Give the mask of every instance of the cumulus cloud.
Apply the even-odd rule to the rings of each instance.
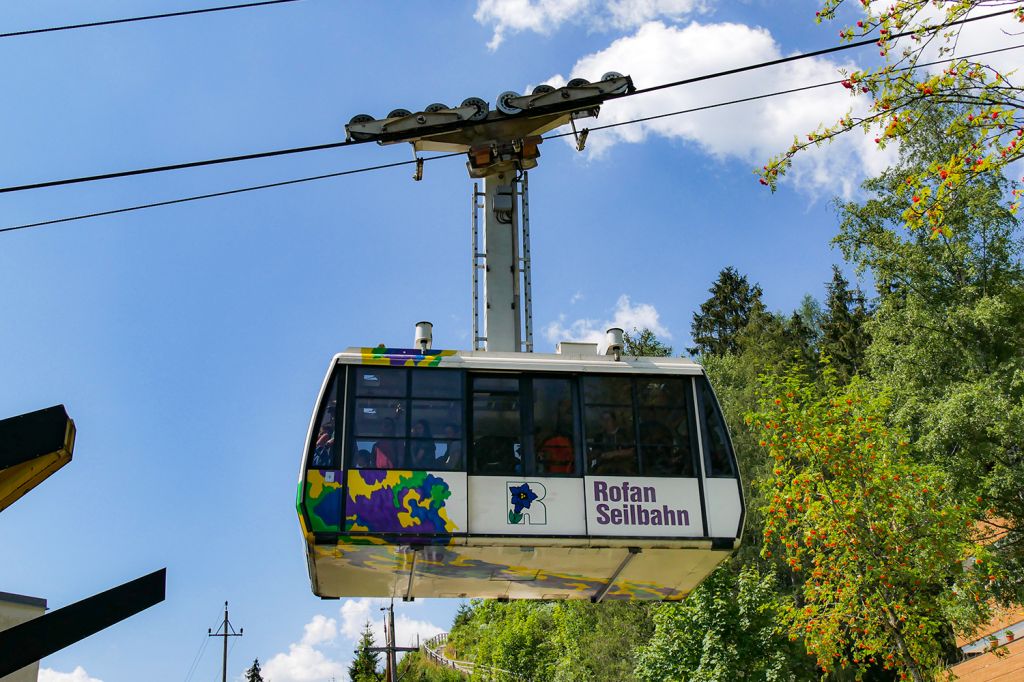
[[[558,319],[548,324],[544,329],[544,334],[548,341],[553,344],[562,341],[573,341],[597,343],[602,353],[606,329],[613,327],[619,327],[630,333],[634,329],[648,328],[662,339],[672,339],[672,334],[660,323],[659,314],[654,305],[646,303],[633,304],[628,295],[623,294],[618,299],[610,319],[603,320],[582,318],[568,322],[565,315],[560,315]]]
[[[339,609],[340,620],[326,615],[317,614],[304,626],[302,639],[288,646],[288,651],[277,654],[263,664],[264,677],[275,682],[319,682],[332,678],[343,679],[366,623],[370,623],[375,642],[380,646],[385,642],[383,613],[379,609],[386,602],[378,599],[345,599]],[[395,619],[398,646],[412,646],[421,640],[443,632],[442,628],[428,621],[411,618],[404,613],[398,612]],[[419,603],[400,605],[400,609],[415,608]],[[90,682],[76,679],[68,682]],[[66,682],[63,678],[52,682]]]
[[[311,646],[326,642],[333,641],[337,634],[337,621],[333,618],[329,618],[319,614],[314,616],[313,620],[304,626],[304,635],[301,643]]]
[[[310,645],[301,642],[290,645],[288,653],[279,653],[265,663],[262,667],[263,676],[275,682],[316,682],[344,675],[346,666],[342,663],[329,657],[323,652]]]
[[[848,91],[839,85],[610,129],[589,137],[590,154],[600,156],[616,143],[641,142],[654,135],[683,141],[718,159],[733,158],[756,165],[789,146],[795,134],[811,131],[821,123],[831,124],[850,109],[863,110],[867,100],[850,97]],[[732,23],[704,24],[693,22],[684,27],[667,26],[660,22],[648,22],[631,35],[617,40],[605,49],[579,59],[570,73],[595,81],[608,70],[631,74],[639,88],[782,57],[783,53],[767,29]],[[606,103],[601,110],[601,124],[613,123],[838,79],[841,69],[855,70],[855,63],[810,58],[763,70],[719,78]],[[859,133],[839,137],[825,153],[810,152],[798,157],[791,173],[798,185],[814,190],[821,189],[850,195],[875,149],[864,144]]]
[[[383,602],[367,598],[346,600],[341,609],[342,622],[340,631],[348,638],[356,642],[361,635],[366,623],[370,622],[375,642],[385,642],[384,613],[379,610]],[[441,633],[445,630],[428,621],[410,618],[404,613],[396,613],[395,627],[398,646],[412,646],[420,641]]]
[[[686,16],[706,9],[705,0],[581,0],[478,0],[474,18],[481,24],[493,26],[494,32],[488,47],[495,51],[510,33],[530,31],[544,35],[550,35],[567,22],[582,23],[595,30],[620,29],[631,29],[654,19],[680,20]]]
[[[333,642],[338,634],[337,620],[318,614],[304,626],[303,636],[299,642],[290,644],[287,653],[279,653],[265,662],[262,668],[264,677],[279,682],[307,682],[318,681],[343,676],[346,666],[342,661],[333,658],[321,649],[322,645]]]
[[[59,672],[49,668],[40,668],[38,676],[38,682],[103,682],[100,679],[91,677],[81,666],[77,666],[72,672]]]

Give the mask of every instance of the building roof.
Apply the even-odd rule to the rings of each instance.
[[[46,609],[47,604],[47,599],[35,597],[10,593],[0,591],[0,602],[3,602],[37,607]]]

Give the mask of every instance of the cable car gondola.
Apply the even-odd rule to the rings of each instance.
[[[384,348],[350,348],[332,358],[309,428],[297,498],[313,593],[323,597],[483,597],[503,599],[681,599],[738,546],[745,514],[738,467],[719,405],[701,366],[688,359],[597,355],[597,344],[562,343],[555,354]]]

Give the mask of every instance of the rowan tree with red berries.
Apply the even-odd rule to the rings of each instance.
[[[945,212],[964,187],[979,175],[1004,173],[1008,165],[1024,157],[1024,122],[1019,115],[1024,107],[1024,89],[1014,83],[1020,75],[1006,74],[978,59],[958,57],[957,40],[965,25],[961,21],[1001,11],[1015,17],[1024,31],[1024,4],[1017,0],[897,0],[889,4],[859,0],[862,18],[838,31],[843,42],[875,38],[882,63],[876,67],[844,74],[842,85],[853,97],[871,100],[865,114],[848,113],[833,125],[823,125],[772,159],[759,171],[760,182],[775,191],[779,177],[785,174],[797,153],[859,128],[881,148],[901,141],[933,107],[959,106],[961,112],[949,122],[946,134],[966,140],[952,155],[931,160],[920,173],[908,177],[900,195],[906,206],[902,217],[909,228],[926,230],[932,238],[952,234]],[[826,0],[815,16],[818,23],[831,22],[851,0]],[[1016,211],[1024,194],[1024,177],[1010,190],[1009,205]]]
[[[924,682],[936,676],[944,667],[942,640],[949,623],[959,632],[971,633],[990,616],[989,589],[1001,576],[990,551],[975,538],[974,522],[981,500],[954,500],[941,469],[915,461],[907,437],[887,423],[888,399],[856,376],[847,386],[836,386],[833,371],[826,369],[824,383],[810,383],[800,371],[765,380],[761,410],[747,419],[763,435],[760,443],[774,463],[769,477],[761,482],[764,520],[762,557],[780,559],[793,573],[797,590],[782,611],[791,640],[801,640],[824,672],[851,671],[858,679],[876,665],[896,671],[901,678]]]

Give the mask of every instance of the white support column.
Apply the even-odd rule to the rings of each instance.
[[[484,285],[486,350],[491,351],[519,352],[522,347],[521,307],[519,286],[518,201],[514,171],[486,176],[485,181],[485,205],[484,209],[485,227],[486,272]],[[503,197],[499,192],[499,188],[509,188],[512,193]]]

